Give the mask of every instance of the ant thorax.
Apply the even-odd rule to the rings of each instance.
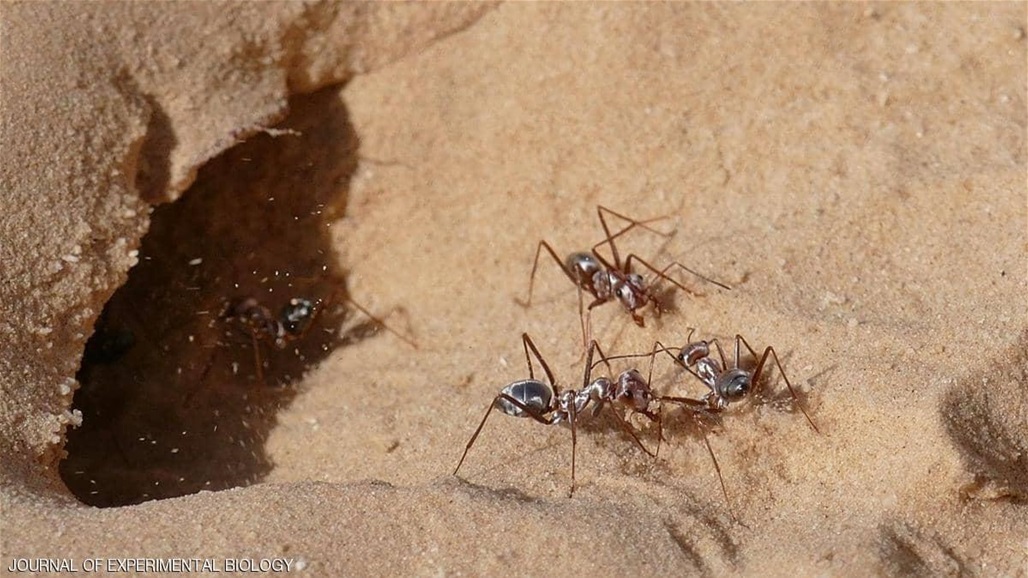
[[[587,396],[585,399],[580,399],[580,393],[573,390],[567,390],[560,393],[558,401],[558,407],[551,423],[558,424],[564,422],[570,422],[573,410],[576,416],[582,411],[588,407],[589,400]]]
[[[580,413],[584,411],[591,403],[595,403],[593,411],[594,416],[601,409],[603,401],[612,399],[614,392],[614,384],[606,377],[600,377],[595,379],[580,391],[576,397],[576,411]]]
[[[650,299],[643,277],[637,274],[626,274],[614,269],[603,269],[595,272],[587,289],[590,289],[598,300],[605,301],[616,299],[627,311],[634,311],[646,305]]]
[[[706,385],[712,389],[717,389],[716,385],[723,371],[718,361],[710,356],[701,358],[695,362],[696,369],[696,373]]]

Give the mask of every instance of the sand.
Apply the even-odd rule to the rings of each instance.
[[[1,573],[25,560],[64,560],[81,569],[92,560],[144,560],[199,559],[224,570],[229,560],[282,561],[313,575],[926,575],[1028,576],[1028,187],[1026,183],[1026,9],[1024,4],[482,4],[398,5],[5,3],[0,18],[3,144],[0,148],[0,340],[0,503],[3,509]],[[680,347],[693,335],[774,347],[798,393],[795,401],[772,371],[761,395],[700,423],[669,407],[659,459],[645,455],[609,416],[582,420],[577,431],[576,492],[570,499],[571,431],[493,413],[456,477],[451,473],[492,398],[505,384],[527,377],[520,335],[529,333],[564,388],[582,386],[582,341],[575,289],[543,253],[531,308],[522,308],[537,243],[544,238],[562,255],[602,241],[597,204],[639,218],[667,216],[655,225],[671,237],[633,230],[617,246],[661,267],[676,260],[731,286],[727,291],[675,272],[699,296],[665,289],[659,319],[648,309],[641,329],[614,303],[594,309],[592,333],[610,355],[647,352],[655,340]],[[295,296],[324,303],[310,330],[281,350],[260,342],[265,370],[258,376],[249,337],[219,314],[228,299],[247,295],[276,310]],[[654,363],[653,386],[661,394],[699,396],[704,389],[663,355]],[[657,441],[656,427],[636,415],[632,422],[649,448]],[[353,310],[352,300],[386,320],[392,334]],[[706,434],[723,473],[726,501],[702,438]],[[649,362],[637,358],[612,361],[614,373]]]

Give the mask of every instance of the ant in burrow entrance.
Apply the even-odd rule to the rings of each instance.
[[[661,314],[660,304],[652,290],[653,285],[647,283],[643,276],[633,272],[633,260],[655,274],[657,281],[665,280],[688,294],[696,296],[700,295],[669,276],[667,271],[676,266],[697,277],[727,290],[732,289],[727,285],[703,275],[676,261],[671,263],[661,270],[634,254],[630,254],[622,261],[614,240],[638,226],[663,237],[670,237],[673,233],[665,233],[652,228],[648,224],[668,218],[665,216],[639,221],[598,205],[597,214],[605,234],[604,240],[597,243],[587,252],[572,252],[563,262],[548,242],[541,240],[538,245],[530,277],[527,301],[515,300],[520,305],[528,308],[531,304],[539,258],[544,248],[563,272],[578,288],[579,310],[584,344],[588,339],[591,332],[589,328],[592,309],[610,301],[617,301],[629,312],[636,326],[644,327],[645,321],[638,311],[652,302],[656,316]],[[629,223],[626,227],[612,234],[603,213],[611,215]],[[610,248],[612,260],[608,261],[597,250],[606,243]],[[593,295],[594,300],[585,308],[583,300],[583,291]]]
[[[272,313],[271,309],[253,297],[237,298],[228,301],[219,319],[229,322],[236,322],[246,330],[250,336],[258,382],[265,384],[263,370],[264,364],[260,352],[260,341],[268,341],[277,349],[284,349],[290,344],[304,337],[313,325],[316,317],[336,299],[334,295],[326,300],[319,299],[315,302],[302,297],[291,298],[280,310],[277,316]],[[417,350],[419,346],[413,339],[398,332],[358,303],[346,297],[345,301],[369,318],[376,327],[382,327]]]
[[[595,340],[590,343],[581,388],[560,391],[555,382],[552,372],[527,333],[523,333],[522,338],[530,378],[512,382],[503,388],[490,404],[479,425],[470,439],[453,473],[455,476],[494,409],[514,417],[529,417],[544,425],[554,425],[566,422],[570,425],[572,438],[571,483],[569,497],[573,495],[575,488],[577,437],[577,423],[580,414],[592,408],[591,416],[595,417],[605,406],[620,405],[633,412],[643,414],[652,421],[660,421],[660,416],[648,408],[654,399],[647,380],[635,369],[623,372],[614,380],[606,376],[591,379],[593,353],[599,351],[601,358],[606,359]],[[624,416],[612,408],[611,412],[636,444],[648,455],[655,458],[658,454],[645,447]],[[529,349],[542,367],[548,382],[535,379]]]
[[[730,366],[718,339],[691,341],[694,330],[690,330],[686,345],[678,349],[678,354],[671,354],[672,348],[660,347],[682,367],[704,384],[710,391],[700,400],[707,411],[719,413],[727,409],[730,404],[752,395],[758,394],[762,386],[761,378],[765,365],[769,358],[773,358],[791,396],[814,431],[821,432],[801,404],[773,347],[769,346],[764,349],[763,354],[759,356],[746,340],[739,333],[735,337],[734,357]],[[744,369],[741,365],[741,346],[744,346],[757,362],[753,370]],[[711,345],[717,350],[718,358],[711,356]]]

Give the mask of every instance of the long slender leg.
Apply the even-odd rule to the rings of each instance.
[[[732,510],[721,468],[707,436],[703,426],[697,417],[699,413],[708,409],[708,404],[702,401],[689,398],[665,396],[660,398],[661,402],[666,401],[682,405],[689,409],[692,413],[693,419],[702,438],[710,456],[720,483],[722,491],[726,501],[726,505],[733,519],[737,519]]]
[[[659,452],[660,446],[658,440],[658,446],[656,452],[649,450],[641,441],[627,420],[617,412],[617,410],[612,407],[610,409],[610,413],[614,415],[621,426],[630,436],[638,447],[651,457],[656,458]]]
[[[374,315],[369,311],[351,298],[345,297],[344,299],[351,305],[387,331],[411,346],[415,350],[419,349],[418,344],[410,337],[404,335],[391,327],[382,320]],[[313,323],[313,316],[310,323],[308,327]],[[317,314],[317,308],[314,313]]]
[[[607,360],[629,359],[647,357],[651,355],[651,353],[646,353],[644,354],[625,354],[606,357]],[[656,350],[659,352],[665,352],[677,361],[677,358],[670,352],[676,348],[663,346],[658,340],[657,343],[661,346]],[[594,362],[593,367],[604,361],[604,360]]]
[[[677,265],[706,281],[713,283],[723,288],[730,289],[730,287],[719,282],[699,274],[689,269],[677,262],[673,262],[663,270],[658,269],[634,254],[630,254],[626,259],[623,271],[627,274],[631,272],[631,264],[633,259],[655,274],[658,279],[662,279],[668,281],[676,287],[693,296],[701,296],[703,295],[687,287],[665,273],[671,266]]]
[[[591,330],[591,311],[596,307],[605,303],[610,299],[596,298],[586,307],[585,316],[585,325],[588,336],[590,340],[592,339]]]
[[[655,458],[659,454],[660,444],[660,438],[658,438],[658,444],[656,452],[651,451],[642,443],[626,418],[621,415],[613,406],[610,411],[617,419],[619,423],[639,447],[648,455]],[[592,352],[594,348],[600,354],[600,359],[597,363],[606,363],[608,374],[613,376],[613,372],[608,360],[609,359],[600,347],[598,343],[594,340],[591,344],[589,356],[586,367],[586,375],[583,384],[583,388],[587,386],[594,365],[592,363]],[[659,416],[655,416],[647,411],[642,413],[652,420],[659,422]],[[597,410],[602,409],[600,405]],[[647,385],[651,382],[647,381]]]
[[[482,420],[471,438],[468,442],[460,460],[452,475],[457,474],[468,452],[479,435],[492,411],[496,408],[497,402],[502,399],[506,401],[520,410],[536,421],[544,425],[553,425],[554,421],[543,416],[534,409],[529,407],[520,401],[506,394],[502,393],[495,397],[489,406]]]
[[[539,352],[531,338],[527,333],[523,333],[522,336],[523,342],[523,346],[525,349],[526,361],[529,367],[530,378],[534,379],[534,375],[532,369],[532,365],[529,356],[529,347],[543,369],[551,386],[556,390],[556,383],[553,374],[548,365]]]
[[[577,291],[578,297],[578,308],[582,333],[583,347],[585,347],[591,338],[591,325],[588,323],[589,319],[584,309],[584,293],[582,288],[579,286]]]
[[[677,261],[673,261],[662,270],[662,273],[666,274],[672,267],[676,266],[701,279],[707,282],[718,286],[726,290],[732,290],[731,286],[710,277],[704,275],[688,267]]]
[[[521,306],[528,308],[531,304],[533,295],[535,275],[537,271],[539,258],[543,249],[547,251],[558,265],[562,272],[574,283],[578,286],[578,282],[565,267],[563,262],[558,256],[555,251],[545,240],[541,240],[538,244],[530,277],[530,282],[527,301],[523,301],[519,299],[515,298],[515,302]]]
[[[603,363],[606,365],[608,374],[613,375],[612,367],[609,363],[608,358],[602,350],[597,342],[594,339],[591,343],[590,350],[585,371],[585,377],[583,381],[583,388],[588,385],[591,373],[595,366],[592,364],[593,352],[594,348],[600,354],[600,360],[595,364]]]
[[[698,427],[713,464],[715,468],[724,497],[726,501],[726,506],[732,519],[737,519],[734,513],[731,505],[731,501],[728,495],[725,483],[720,466],[707,436],[703,430],[703,426],[699,425]]]
[[[499,397],[498,395],[489,405],[479,425],[476,429],[473,435],[469,440],[461,457],[452,475],[456,475],[459,470],[469,451],[479,435],[492,411],[495,407],[496,402]]]
[[[688,294],[695,296],[701,296],[702,294],[696,292],[667,275],[665,272],[658,269],[634,254],[630,254],[626,259],[622,270],[626,274],[631,273],[632,269],[631,266],[633,259],[655,274],[658,279],[662,279],[667,281]]]
[[[652,232],[668,238],[672,233],[664,233],[648,226],[648,223],[667,218],[668,217],[661,217],[644,221],[639,221],[618,213],[600,205],[597,205],[597,213],[602,227],[606,236],[605,240],[598,243],[593,247],[594,252],[600,245],[606,244],[610,247],[615,266],[619,268],[621,263],[614,239],[635,227],[640,226]],[[622,219],[630,224],[612,236],[608,225],[604,216],[604,212]]]
[[[802,405],[786,374],[777,354],[772,346],[768,346],[765,350],[753,372],[753,378],[752,378],[754,390],[759,388],[759,380],[765,363],[769,356],[773,357],[781,375],[792,397],[810,425],[818,434],[820,431]],[[736,348],[740,342],[750,351],[751,355],[756,356],[755,352],[745,339],[740,335],[736,335]]]
[[[576,462],[577,440],[577,428],[576,424],[577,420],[577,407],[573,398],[569,406],[569,418],[572,435],[572,450],[571,473],[571,485],[568,496],[570,499],[573,495],[576,484]]]
[[[597,212],[602,222],[604,221],[602,213],[606,213],[619,218],[631,224],[612,236],[615,237],[626,233],[636,226],[640,227],[665,238],[670,237],[674,234],[674,231],[668,232],[661,231],[649,226],[649,224],[670,219],[674,215],[664,215],[642,220],[632,218],[612,210],[602,205],[597,205]]]
[[[662,343],[658,340],[656,340],[651,351],[646,385],[650,386],[652,383],[652,374],[654,362],[658,348],[664,348]],[[658,428],[658,440],[657,449],[653,456],[658,457],[663,440],[662,413],[658,412],[657,416]]]
[[[719,342],[716,338],[712,338],[708,343],[708,345],[714,345],[719,354],[721,360],[722,368],[728,369],[727,361],[723,350]],[[737,360],[735,367],[738,367],[738,362]]]
[[[259,343],[257,335],[254,331],[250,331],[255,360],[255,364],[258,380],[261,385],[266,385],[263,369],[263,362],[260,353]]]

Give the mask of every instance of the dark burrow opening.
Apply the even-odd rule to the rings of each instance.
[[[128,280],[108,301],[88,343],[78,376],[81,385],[72,402],[84,415],[81,427],[70,430],[60,473],[68,488],[84,503],[102,508],[252,484],[262,479],[274,466],[263,447],[280,411],[297,395],[297,381],[307,369],[337,348],[372,335],[378,323],[350,313],[343,274],[332,248],[331,226],[344,212],[349,184],[357,166],[358,140],[336,87],[290,101],[290,117],[272,134],[261,134],[215,158],[200,170],[195,183],[178,201],[157,207]],[[310,300],[314,316],[284,319],[292,299]],[[290,329],[276,341],[272,334],[276,329]]]

